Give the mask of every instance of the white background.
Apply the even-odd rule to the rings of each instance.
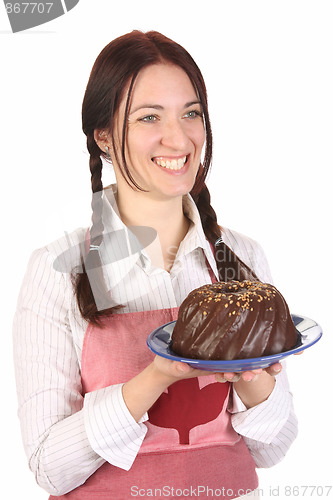
[[[29,256],[32,250],[64,235],[65,231],[90,224],[90,181],[87,155],[80,120],[81,102],[91,67],[100,50],[115,37],[133,29],[155,29],[181,43],[195,58],[206,79],[214,138],[213,168],[208,183],[219,222],[259,241],[265,249],[276,284],[289,303],[291,311],[316,319],[323,326],[324,338],[302,356],[290,358],[288,370],[299,421],[299,436],[283,462],[271,469],[258,471],[265,498],[288,496],[284,486],[300,487],[299,496],[304,498],[327,498],[319,487],[333,484],[331,459],[325,454],[333,448],[330,419],[331,393],[332,323],[331,318],[332,244],[332,184],[333,80],[332,60],[333,44],[333,4],[326,0],[200,1],[195,0],[141,1],[82,0],[69,14],[40,27],[12,35],[2,2],[0,6],[0,51],[1,57],[0,108],[2,308],[1,416],[2,448],[1,484],[6,499],[47,499],[47,494],[36,485],[27,464],[20,438],[12,358],[11,325],[17,296]],[[301,486],[316,486],[312,495]]]

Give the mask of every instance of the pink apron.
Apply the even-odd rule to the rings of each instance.
[[[126,471],[106,462],[82,485],[65,495],[48,499],[109,500],[128,500],[134,496],[151,497],[156,488],[158,496],[163,496],[159,491],[166,491],[166,496],[171,496],[172,490],[179,499],[191,496],[200,486],[220,491],[224,488],[226,498],[239,497],[238,491],[254,490],[258,484],[255,464],[242,438],[233,429],[227,407],[229,397],[230,383],[217,383],[213,375],[175,382],[164,392],[148,412],[149,419],[145,424],[148,430],[135,460],[130,470]],[[146,339],[150,332],[161,325],[177,319],[178,308],[111,315],[103,320],[105,328],[99,328],[89,324],[85,335],[82,354],[81,375],[84,394],[114,384],[124,383],[140,372],[154,360],[154,354],[147,348]]]

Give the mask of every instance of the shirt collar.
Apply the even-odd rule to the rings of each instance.
[[[142,247],[136,237],[122,221],[120,217],[115,197],[116,189],[115,184],[104,189],[102,194],[103,206],[103,223],[104,227],[102,243],[100,247],[100,253],[105,280],[109,290],[121,282],[134,266],[140,257]]]
[[[115,196],[117,187],[114,184],[104,189],[102,194],[103,206],[103,223],[104,227],[103,240],[100,249],[102,263],[105,280],[109,290],[122,281],[136,264],[143,268],[150,266],[150,260],[148,255],[144,248],[136,237],[133,231],[128,228],[121,220],[118,209]],[[190,253],[201,247],[215,276],[219,277],[215,260],[210,244],[206,238],[203,230],[199,212],[193,198],[188,194],[183,197],[183,208],[184,212],[191,222],[189,230],[180,245],[175,260],[181,261]],[[148,243],[154,240],[156,233],[152,228],[140,228],[141,241],[143,233],[148,245]]]
[[[183,197],[183,209],[185,214],[192,222],[191,226],[186,236],[180,245],[178,253],[179,258],[181,261],[184,256],[198,248],[202,249],[207,260],[216,278],[218,279],[218,271],[212,248],[204,233],[199,212],[197,207],[193,199],[190,194]]]

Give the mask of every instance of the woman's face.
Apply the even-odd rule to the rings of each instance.
[[[149,191],[148,195],[156,199],[163,199],[180,196],[190,192],[194,184],[201,158],[201,154],[205,139],[205,132],[201,106],[193,86],[188,76],[180,67],[169,64],[158,64],[149,66],[140,72],[135,83],[130,104],[127,127],[126,156],[128,167],[136,182],[143,188]],[[126,99],[126,95],[121,103],[118,116],[124,117]],[[116,139],[121,136],[122,120],[118,120],[116,130]],[[117,182],[122,177],[118,175]]]

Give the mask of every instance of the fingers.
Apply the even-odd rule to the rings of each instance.
[[[256,370],[242,372],[242,373],[227,372],[223,373],[216,373],[215,376],[216,380],[223,383],[227,382],[231,382],[233,383],[237,382],[242,379],[243,381],[248,382],[255,381],[262,372],[262,369],[254,369]]]
[[[212,372],[202,370],[192,367],[186,363],[182,362],[174,361],[172,361],[172,366],[171,368],[174,375],[175,376],[180,379],[183,378],[195,378],[201,376],[207,376],[212,375]]]
[[[176,361],[170,360],[161,356],[155,356],[153,363],[156,368],[159,372],[165,376],[170,378],[170,382],[172,383],[178,379],[184,378],[188,377],[192,370],[192,369],[188,364]]]
[[[272,376],[276,376],[277,374],[281,372],[282,368],[282,365],[280,363],[276,363],[265,369],[265,370],[268,374]]]
[[[206,376],[214,374],[216,381],[221,383],[230,382],[235,383],[241,380],[245,382],[252,382],[256,381],[262,372],[266,372],[271,376],[275,376],[282,371],[282,366],[280,363],[276,363],[265,369],[256,369],[239,373],[232,372],[214,373],[194,368],[186,363],[178,361],[173,361],[157,356],[156,356],[154,360],[160,371],[176,379],[189,378],[201,376]]]
[[[223,383],[228,382],[235,383],[241,380],[245,382],[255,382],[258,378],[262,372],[267,372],[271,376],[275,376],[282,371],[282,366],[280,363],[276,363],[265,369],[255,369],[251,371],[246,371],[238,373],[233,372],[215,373],[216,381]],[[175,362],[175,368],[179,376],[187,377],[204,375],[213,374],[210,372],[206,372],[201,370],[197,370],[191,367],[185,363]]]
[[[222,383],[229,382],[235,382],[239,380],[241,375],[242,374],[230,373],[217,373],[216,372],[215,377],[217,381]]]
[[[183,375],[187,374],[191,371],[191,367],[187,364],[182,362],[175,361],[174,364],[174,368],[178,374]]]

